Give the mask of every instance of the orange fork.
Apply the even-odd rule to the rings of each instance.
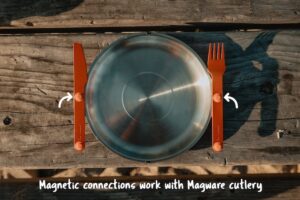
[[[223,91],[223,77],[225,70],[225,62],[224,43],[210,43],[209,45],[207,66],[212,78],[212,112],[212,147],[214,151],[218,152],[222,151],[223,147]]]

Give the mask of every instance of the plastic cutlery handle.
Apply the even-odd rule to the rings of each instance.
[[[218,152],[222,150],[223,148],[223,87],[223,74],[213,74],[212,77],[213,94],[212,111],[212,138],[213,150]]]
[[[82,151],[85,147],[85,108],[84,97],[85,85],[87,81],[87,68],[83,49],[82,45],[79,43],[74,43],[73,47],[73,51],[74,55],[73,54],[74,74],[74,108],[74,148],[79,151]]]

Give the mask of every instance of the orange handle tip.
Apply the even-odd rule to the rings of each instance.
[[[74,148],[78,151],[82,151],[84,148],[82,142],[77,142],[74,144]]]
[[[222,147],[221,143],[219,142],[215,142],[213,145],[213,150],[216,152],[221,152],[223,148]]]

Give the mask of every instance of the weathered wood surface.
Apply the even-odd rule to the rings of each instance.
[[[149,0],[141,0],[137,1],[127,0],[111,0],[107,1],[99,0],[68,0],[64,1],[58,0],[29,1],[9,0],[2,0],[0,6],[0,26],[12,28],[29,27],[33,28],[52,27],[91,27],[146,26],[179,25],[187,25],[206,22],[221,23],[252,23],[257,24],[296,23],[300,23],[300,1],[296,0],[262,0],[258,1],[250,0],[242,0],[238,1],[232,0],[212,0],[208,1],[202,0],[157,0],[153,1]]]
[[[115,200],[130,199],[142,200],[149,199],[168,199],[173,200],[182,198],[191,200],[208,199],[218,199],[222,200],[227,199],[242,199],[246,200],[263,199],[282,200],[280,199],[299,200],[300,182],[299,174],[289,176],[251,176],[246,177],[242,176],[236,177],[218,176],[220,177],[212,176],[181,176],[183,177],[175,176],[133,177],[122,177],[96,178],[97,179],[85,178],[80,180],[76,179],[72,179],[73,182],[85,183],[86,182],[98,183],[105,182],[113,182],[114,178],[119,182],[141,182],[145,181],[150,182],[157,180],[161,183],[161,187],[166,182],[170,182],[175,179],[180,180],[186,187],[186,180],[193,180],[200,183],[217,182],[224,182],[226,185],[226,189],[222,190],[207,190],[204,192],[199,192],[202,190],[189,190],[185,189],[181,190],[165,190],[161,189],[155,190],[116,190],[112,191],[100,190],[85,190],[81,189],[77,190],[59,190],[54,193],[50,190],[39,190],[38,182],[28,181],[6,182],[0,183],[0,195],[1,199],[12,199],[23,200],[30,199],[34,200],[47,199],[97,199],[117,199]],[[232,182],[240,182],[241,178],[250,182],[255,182],[262,183],[263,187],[262,192],[258,193],[257,190],[229,190],[228,185]],[[66,182],[66,179],[61,180],[54,179],[50,180],[46,182]]]
[[[172,159],[160,162],[147,164],[127,160],[113,153],[93,137],[88,124],[86,128],[87,134],[86,150],[81,154],[73,150],[73,118],[72,103],[65,102],[62,109],[57,108],[58,100],[68,92],[72,92],[73,79],[72,56],[72,43],[77,40],[83,43],[88,63],[90,64],[99,51],[107,45],[125,34],[49,34],[23,35],[0,35],[0,167],[33,168],[103,167],[111,166],[176,165],[233,164],[237,165],[250,164],[295,164],[300,163],[300,70],[299,66],[300,38],[300,31],[284,31],[280,32],[270,32],[188,33],[169,33],[173,36],[188,44],[206,61],[207,44],[212,41],[224,41],[226,47],[227,69],[225,75],[225,92],[228,92],[238,100],[240,107],[238,111],[234,109],[233,103],[224,103],[225,109],[225,144],[223,153],[214,154],[210,147],[211,143],[210,130],[206,132],[204,137],[189,151]],[[279,130],[283,130],[284,134],[279,140],[275,135]]]

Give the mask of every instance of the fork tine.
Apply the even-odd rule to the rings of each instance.
[[[213,43],[213,59],[215,60],[217,57],[216,47],[216,43]]]
[[[224,43],[222,43],[221,52],[221,60],[224,60],[225,58],[224,47]]]
[[[221,47],[221,45],[218,41],[217,48],[217,58],[215,59],[220,60],[221,58],[221,51],[220,53]]]

